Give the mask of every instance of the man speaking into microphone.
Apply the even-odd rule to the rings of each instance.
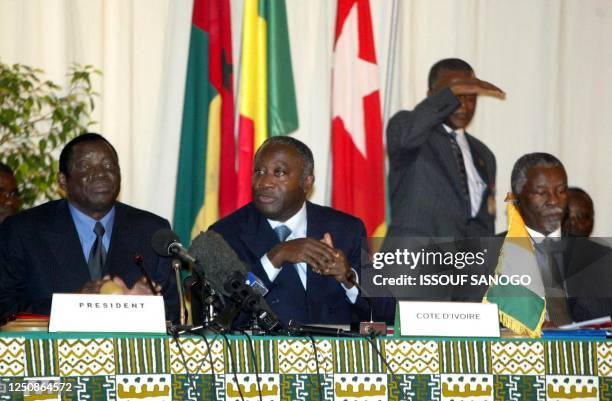
[[[265,299],[279,319],[286,323],[290,320],[307,323],[346,324],[369,316],[368,304],[360,297],[357,287],[353,284],[360,271],[360,245],[366,234],[364,224],[357,218],[330,208],[317,205],[306,200],[314,184],[314,160],[311,150],[302,142],[290,136],[275,136],[265,141],[255,155],[252,182],[253,201],[210,227],[221,235],[243,261],[249,265],[253,273],[262,280],[268,291]]]

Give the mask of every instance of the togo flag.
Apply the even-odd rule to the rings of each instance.
[[[483,300],[486,303],[494,303],[498,305],[500,321],[503,325],[519,335],[525,335],[532,337],[541,337],[541,328],[546,315],[546,306],[544,298],[544,286],[540,276],[534,247],[523,220],[512,199],[508,199],[507,213],[509,222],[508,231],[501,249],[496,269],[496,274],[511,275],[527,275],[532,278],[530,286],[512,285],[494,285],[489,288]]]

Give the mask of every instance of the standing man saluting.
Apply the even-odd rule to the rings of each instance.
[[[451,237],[457,239],[472,237],[490,236],[494,234],[495,205],[494,196],[496,165],[494,155],[484,143],[464,131],[474,116],[478,94],[504,99],[505,93],[493,84],[478,79],[470,65],[463,60],[451,58],[441,60],[431,67],[428,82],[428,96],[411,111],[402,110],[395,114],[389,122],[387,130],[387,144],[390,162],[389,184],[391,203],[391,222],[388,233],[388,237]]]

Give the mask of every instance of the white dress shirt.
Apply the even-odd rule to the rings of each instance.
[[[525,227],[533,242],[535,243],[539,243],[543,241],[544,239],[549,238],[553,238],[557,239],[561,238],[561,227],[552,232],[547,235],[545,235],[525,225]]]
[[[285,225],[291,230],[291,234],[287,237],[286,241],[302,238],[306,238],[307,230],[307,216],[306,203],[304,203],[298,212],[293,216],[284,222],[267,219],[267,220],[273,230],[278,226]],[[271,282],[273,282],[280,272],[283,267],[277,268],[273,265],[265,253],[260,260],[263,268]],[[294,264],[294,265],[305,290],[307,287],[307,264],[302,262]],[[347,297],[351,303],[355,304],[358,294],[358,290],[356,285],[349,289],[340,283],[345,290]]]
[[[468,141],[466,137],[464,129],[459,129],[455,130],[444,124],[442,125],[449,134],[455,131],[457,142],[461,151],[467,176],[468,185],[469,191],[471,216],[475,217],[479,211],[482,200],[483,194],[486,188],[486,184],[480,175],[475,166]]]

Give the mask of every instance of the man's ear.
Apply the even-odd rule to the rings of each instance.
[[[303,184],[303,190],[306,195],[308,195],[311,191],[313,187],[315,178],[314,177],[313,175],[308,175],[310,176],[305,177]]]
[[[67,179],[64,173],[60,172],[58,174],[58,182],[60,187],[65,194],[67,191]]]

